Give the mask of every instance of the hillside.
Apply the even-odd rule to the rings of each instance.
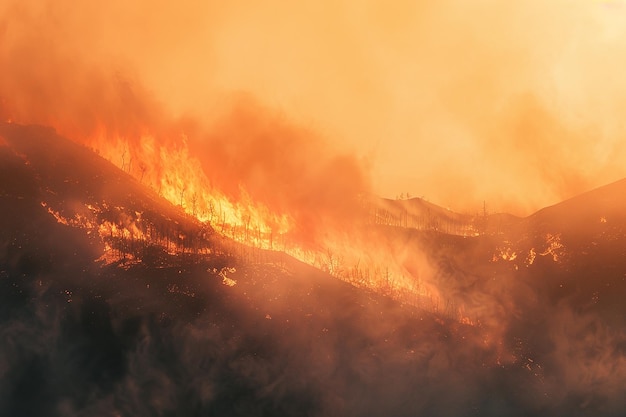
[[[0,382],[0,410],[6,415],[139,415],[169,413],[188,415],[320,415],[332,412],[360,414],[368,410],[381,415],[402,398],[411,398],[411,376],[403,374],[407,359],[412,356],[424,368],[450,341],[462,337],[430,313],[405,308],[390,299],[363,292],[281,254],[266,253],[260,263],[244,262],[226,239],[215,237],[202,226],[93,153],[57,136],[44,127],[4,125],[2,129],[0,193],[2,226],[0,234],[0,331],[4,364]],[[146,241],[120,234],[118,241],[97,237],[92,221],[126,222],[141,230],[164,229],[169,237]],[[108,241],[117,253],[112,263],[101,257]],[[194,247],[177,240],[182,235],[199,237]],[[408,411],[422,405],[410,402],[397,406]],[[88,206],[115,208],[112,213],[84,208]],[[371,400],[361,398],[367,392]]]
[[[620,180],[543,209],[525,219],[523,225],[526,233],[518,233],[524,237],[516,243],[522,251],[532,247],[541,247],[553,259],[558,259],[549,273],[542,273],[551,292],[559,299],[567,299],[580,308],[603,312],[605,318],[622,326],[626,317],[622,295],[626,293],[626,180]]]
[[[604,233],[608,230],[624,231],[626,226],[626,185],[626,178],[590,191],[541,210],[529,217],[526,221],[545,231],[549,229],[560,232],[578,236],[582,239],[591,239]]]
[[[441,292],[441,306],[420,309],[350,285],[281,253],[246,247],[229,240],[172,205],[88,149],[61,138],[47,127],[1,124],[0,135],[0,415],[58,416],[145,415],[282,416],[483,416],[622,415],[625,409],[626,361],[624,326],[625,309],[617,301],[624,289],[617,285],[626,273],[622,249],[620,188],[605,188],[522,219],[499,233],[464,236],[440,230],[376,225],[403,248],[402,263],[408,270],[420,268],[425,261],[434,273],[424,278]],[[459,218],[419,201],[387,202],[387,207],[404,207],[416,216],[429,212],[454,220]],[[595,219],[601,211],[607,220],[582,233],[574,226],[583,219]],[[460,322],[454,311],[465,310],[467,322]],[[607,208],[597,207],[596,202],[604,194]],[[604,233],[602,226],[615,224],[613,231]],[[578,209],[568,221],[556,221]]]

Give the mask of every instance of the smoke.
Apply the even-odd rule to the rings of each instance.
[[[498,352],[483,343],[483,331],[438,321],[428,313],[413,311],[366,294],[338,290],[335,283],[320,284],[319,278],[301,271],[297,279],[264,269],[275,285],[264,288],[242,279],[243,288],[221,286],[200,272],[179,274],[178,268],[167,270],[159,279],[136,268],[107,278],[107,288],[76,283],[80,280],[95,283],[98,277],[69,268],[54,273],[32,274],[27,284],[12,268],[5,271],[2,280],[26,293],[26,298],[2,292],[3,303],[0,351],[0,409],[10,414],[47,415],[126,415],[178,413],[184,415],[210,412],[216,415],[263,415],[267,414],[320,416],[341,415],[504,415],[620,415],[624,411],[623,389],[626,376],[623,334],[603,324],[595,315],[576,312],[565,306],[543,307],[542,315],[527,309],[526,314],[542,318],[540,327],[531,320],[523,322],[523,340],[511,336],[507,343],[515,350],[516,360],[495,366]],[[162,293],[147,306],[141,299],[152,293],[147,288],[170,282],[186,283],[198,298],[182,307],[180,294]],[[126,297],[116,292],[129,281],[135,281],[133,297]],[[296,292],[300,303],[280,302],[280,296]],[[64,288],[73,288],[72,302],[68,303]],[[279,301],[267,304],[270,296]]]
[[[485,199],[491,208],[523,214],[623,176],[625,126],[620,115],[626,98],[624,32],[626,11],[620,2],[562,1],[510,4],[496,1],[384,2],[324,1],[287,4],[276,0],[261,2],[102,2],[38,1],[4,1],[0,6],[0,116],[17,122],[45,124],[78,141],[85,138],[126,139],[137,153],[149,135],[165,156],[187,146],[213,187],[235,200],[248,198],[294,218],[303,236],[313,236],[325,227],[320,218],[340,223],[351,219],[360,196],[372,190],[391,196],[408,191],[456,209],[476,210]],[[344,409],[384,415],[387,404],[398,404],[398,414],[458,415],[484,409],[487,414],[557,414],[564,410],[618,412],[625,372],[622,336],[602,326],[599,317],[576,314],[567,307],[541,310],[549,333],[541,339],[537,357],[524,358],[509,335],[516,320],[524,327],[538,324],[519,318],[531,313],[537,294],[527,283],[513,282],[504,274],[489,282],[468,271],[454,271],[407,252],[403,264],[427,279],[425,283],[466,308],[470,319],[491,320],[482,325],[509,343],[491,353],[491,342],[470,334],[468,343],[428,328],[420,328],[420,338],[404,340],[393,325],[342,327],[340,315],[329,341],[322,325],[313,333],[322,340],[313,351],[304,329],[297,350],[307,354],[289,357],[289,345],[265,361],[246,351],[242,334],[204,337],[207,321],[166,330],[141,317],[141,330],[129,331],[131,342],[102,351],[93,339],[76,349],[97,354],[97,370],[121,363],[117,375],[83,374],[84,367],[68,358],[62,348],[75,346],[74,335],[40,333],[41,328],[57,331],[55,321],[27,310],[24,317],[3,324],[2,387],[19,386],[13,381],[43,380],[39,391],[55,398],[73,393],[56,391],[55,374],[66,384],[75,374],[90,382],[101,411],[139,413],[171,409],[191,396],[201,409],[215,405],[222,414],[250,415],[259,409],[232,409],[231,392],[246,406],[292,415],[280,405],[316,406],[313,416]],[[115,340],[125,327],[115,323],[97,328]],[[2,396],[3,409],[13,410],[24,396]],[[62,415],[85,405],[68,401],[57,405]],[[501,353],[509,369],[501,374],[491,366]],[[23,354],[9,336],[14,333],[29,348]],[[140,396],[144,385],[153,386],[154,397]],[[51,356],[43,351],[51,339],[58,342]],[[270,334],[283,337],[283,326],[275,325]],[[97,310],[103,321],[113,320],[105,310]],[[393,349],[383,340],[395,334]],[[260,352],[269,345],[254,340]],[[224,380],[232,389],[219,392]],[[416,397],[411,387],[424,387]]]
[[[80,5],[35,2],[5,5],[2,26],[6,41],[0,55],[6,75],[0,85],[6,119],[54,126],[62,134],[96,147],[113,147],[121,138],[131,155],[120,155],[128,171],[134,161],[135,169],[157,173],[156,189],[167,167],[159,166],[163,154],[173,154],[182,148],[199,161],[211,188],[234,201],[249,201],[263,205],[277,215],[288,215],[297,225],[299,234],[309,239],[314,237],[322,219],[330,220],[336,225],[355,215],[358,210],[358,199],[370,191],[368,175],[360,158],[334,145],[319,132],[296,123],[290,115],[262,104],[262,97],[230,91],[223,93],[209,82],[211,74],[204,74],[208,81],[202,82],[196,75],[177,82],[178,94],[162,89],[170,82],[157,76],[164,65],[175,65],[181,71],[194,73],[198,68],[219,63],[219,59],[210,59],[212,47],[202,45],[214,43],[218,33],[213,24],[221,19],[216,5],[190,4],[172,11],[167,4],[151,5],[144,10],[119,3],[105,6],[90,2]],[[212,95],[189,107],[190,100],[181,102],[179,95],[189,94],[198,89]],[[178,58],[180,48],[191,48],[188,56]],[[211,108],[210,103],[222,99],[219,106]],[[146,135],[152,140],[146,151]]]
[[[70,128],[88,129],[96,125],[133,132],[139,124],[159,131],[162,125],[183,115],[210,124],[232,110],[233,95],[243,93],[256,100],[257,120],[276,112],[293,128],[316,132],[334,146],[325,161],[335,153],[368,159],[376,193],[391,196],[408,191],[459,210],[476,210],[485,199],[494,210],[508,210],[523,214],[623,176],[624,126],[619,116],[626,90],[623,78],[626,10],[622,2],[566,1],[540,2],[506,5],[490,0],[469,3],[454,1],[420,3],[406,2],[311,2],[287,5],[282,2],[204,2],[188,0],[175,5],[165,2],[138,3],[45,1],[5,2],[0,10],[0,60],[3,70],[0,91],[5,119],[52,124],[62,131]]]

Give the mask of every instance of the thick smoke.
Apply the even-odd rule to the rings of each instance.
[[[199,158],[211,183],[233,200],[238,201],[247,196],[278,213],[287,213],[293,218],[296,226],[305,236],[313,237],[325,227],[336,228],[351,222],[362,215],[361,201],[370,190],[363,164],[352,156],[333,153],[332,148],[314,131],[293,126],[288,120],[247,100],[239,100],[231,110],[216,122],[205,135],[190,143],[191,152]]]
[[[5,73],[0,88],[5,119],[28,123],[39,123],[54,126],[61,134],[96,147],[107,141],[113,146],[119,138],[127,141],[130,155],[120,155],[128,171],[133,161],[137,170],[160,171],[158,155],[188,147],[192,158],[199,160],[211,187],[234,201],[251,201],[263,205],[279,215],[287,214],[296,224],[301,235],[310,239],[323,218],[336,223],[343,222],[357,211],[359,198],[370,191],[368,176],[360,159],[347,153],[314,130],[297,124],[288,113],[268,108],[251,95],[234,93],[223,95],[220,107],[211,108],[209,100],[203,103],[203,110],[187,108],[184,117],[172,107],[177,98],[164,95],[159,86],[151,84],[151,75],[167,61],[177,60],[175,50],[184,47],[196,48],[193,56],[177,63],[181,71],[192,70],[203,63],[203,54],[209,54],[188,31],[195,25],[181,27],[193,13],[207,17],[210,13],[198,5],[188,5],[188,9],[174,11],[170,17],[166,5],[150,6],[140,21],[135,21],[137,11],[132,6],[83,4],[76,8],[67,4],[19,4],[5,5],[3,25],[6,41],[0,53]],[[142,49],[168,44],[173,48],[169,52],[155,48],[152,55]],[[185,93],[204,86],[189,83],[179,86]],[[180,39],[175,43],[169,30],[161,30],[161,24],[171,27]],[[143,140],[146,135],[155,140],[147,151]],[[196,35],[210,39],[215,33],[204,33]],[[149,38],[144,31],[152,33],[155,38]]]
[[[509,210],[523,214],[623,176],[624,128],[619,115],[625,98],[623,32],[626,10],[621,2],[580,1],[527,2],[511,5],[489,0],[467,3],[451,1],[416,4],[351,1],[285,5],[277,1],[259,3],[186,1],[181,4],[106,2],[5,2],[0,10],[2,41],[0,53],[3,75],[0,85],[3,113],[16,120],[54,124],[57,128],[102,125],[108,129],[137,129],[138,120],[154,129],[165,119],[187,115],[210,124],[228,111],[234,92],[253,96],[261,108],[268,106],[294,126],[307,126],[324,135],[341,152],[357,148],[357,157],[371,159],[377,192],[392,196],[408,191],[460,210],[476,210],[485,199],[494,210]],[[266,118],[265,110],[255,118]]]

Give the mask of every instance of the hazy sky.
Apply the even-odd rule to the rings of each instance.
[[[484,199],[491,211],[510,210],[522,215],[586,190],[626,176],[626,127],[623,114],[626,102],[626,5],[620,1],[566,0],[510,2],[495,0],[394,1],[382,0],[250,1],[81,1],[6,1],[0,5],[0,63],[6,72],[0,81],[1,104],[24,121],[48,121],[56,117],[74,117],[58,109],[73,106],[86,90],[106,95],[107,80],[116,77],[131,81],[173,116],[190,115],[206,122],[217,119],[234,95],[248,95],[293,124],[314,131],[341,151],[355,154],[369,169],[376,193],[392,197],[404,191],[459,210],[480,210]],[[84,80],[95,78],[103,82],[99,89]],[[54,107],[43,108],[42,102],[54,102]],[[64,100],[49,98],[61,94]]]

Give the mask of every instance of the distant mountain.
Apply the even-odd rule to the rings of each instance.
[[[375,224],[409,228],[419,230],[432,230],[454,235],[467,236],[473,236],[486,233],[500,233],[513,225],[521,219],[517,217],[506,213],[487,213],[465,214],[455,212],[420,198],[412,198],[399,200],[381,199],[375,200],[370,211],[370,217]]]
[[[565,298],[580,308],[603,312],[605,318],[621,326],[626,318],[626,310],[624,306],[622,294],[626,294],[626,178],[582,194],[552,206],[543,209],[528,217],[513,231],[517,238],[516,245],[521,252],[533,250],[538,253],[547,253],[546,258],[554,261],[549,273],[545,272],[537,280],[551,286],[550,290],[552,294],[559,294],[559,299]],[[510,241],[515,241],[512,235]]]
[[[574,197],[552,206],[544,208],[528,218],[527,222],[539,228],[567,233],[589,238],[603,234],[610,230],[617,231],[626,231],[626,178]]]

